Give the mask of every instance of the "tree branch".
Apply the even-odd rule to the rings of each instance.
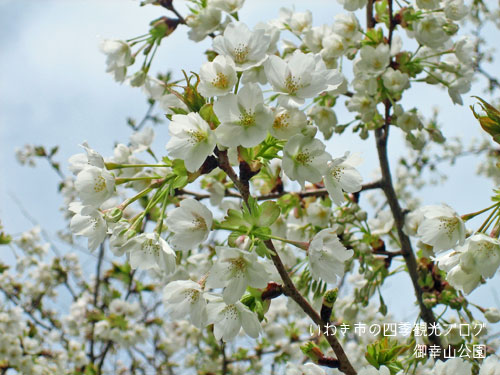
[[[409,237],[403,232],[404,222],[404,214],[393,186],[389,163],[387,153],[387,141],[389,129],[389,123],[387,115],[390,108],[386,103],[386,125],[382,128],[376,129],[375,133],[378,156],[383,180],[383,184],[382,188],[394,218],[399,240],[401,245],[401,250],[414,288],[422,319],[426,322],[428,326],[436,323],[432,310],[425,305],[423,299],[423,292],[418,282],[417,262],[415,257]],[[429,331],[429,339],[435,345],[441,346],[440,336],[436,336],[434,332]]]
[[[301,198],[312,197],[320,197],[328,195],[326,188],[317,188],[308,190],[296,192],[287,191],[277,192],[256,196],[255,199],[259,201],[267,200],[276,199],[287,194],[290,194],[298,196]],[[182,194],[189,195],[193,197],[197,200],[209,199],[212,195],[208,194],[195,192],[183,189],[178,191],[178,194]],[[380,180],[364,184],[359,192],[353,193],[356,195],[364,191],[372,190],[382,188],[382,184]],[[226,190],[225,197],[232,197],[242,199],[242,195],[237,193]]]
[[[385,111],[384,118],[384,126],[375,130],[375,135],[377,151],[382,175],[382,187],[394,219],[402,252],[415,292],[420,311],[421,318],[429,325],[436,324],[436,320],[431,309],[426,306],[423,300],[423,292],[418,282],[417,262],[412,247],[410,239],[403,231],[405,215],[401,207],[393,185],[387,150],[390,122],[391,102],[385,99],[384,104]],[[392,0],[389,0],[389,17],[390,21],[389,34],[389,40],[392,41],[392,36],[395,26],[393,19],[392,8]],[[373,0],[368,0],[367,11],[367,25],[373,25]],[[441,346],[441,342],[440,337],[430,330],[428,330],[429,340],[435,345]]]
[[[276,250],[271,240],[267,240],[263,243],[275,254],[271,258],[283,281],[283,290],[284,294],[292,298],[313,321],[316,325],[323,326],[327,324],[302,295],[295,286],[283,264],[281,259]],[[233,182],[240,192],[243,200],[247,203],[250,196],[249,189],[249,182],[240,180],[230,164],[227,156],[227,152],[223,152],[216,150],[219,166],[228,176]],[[340,343],[332,331],[330,335],[325,335],[326,339],[335,353],[339,362],[339,370],[347,375],[355,375],[357,374],[351,364]]]

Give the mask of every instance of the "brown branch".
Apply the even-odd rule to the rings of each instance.
[[[267,200],[276,199],[287,194],[295,195],[301,198],[312,197],[320,197],[328,195],[326,188],[317,188],[308,190],[296,192],[285,191],[279,192],[275,192],[254,197],[259,201]],[[179,196],[180,195],[189,195],[198,200],[208,199],[212,196],[210,194],[200,193],[195,192],[183,189],[182,189],[177,192]],[[361,191],[354,193],[355,194],[359,194],[360,192],[382,188],[382,184],[380,180],[379,180],[362,185]],[[226,190],[225,197],[243,198],[241,194],[236,193]]]
[[[285,295],[286,295],[293,299],[312,320],[316,324],[321,327],[326,326],[328,322],[324,321],[317,312],[302,295],[295,286],[273,245],[271,239],[264,242],[268,248],[276,254],[271,256],[272,260],[280,275],[284,283],[283,290]],[[339,366],[338,367],[340,371],[347,375],[356,375],[356,372],[352,366],[340,343],[333,332],[324,336],[335,353],[339,362]]]
[[[216,148],[215,153],[217,156],[218,163],[220,168],[224,171],[234,184],[239,191],[243,200],[247,202],[250,196],[249,186],[248,181],[241,181],[238,177],[231,165],[228,156],[227,151],[221,151]]]
[[[301,294],[295,286],[283,264],[281,259],[276,250],[271,240],[267,240],[263,243],[275,254],[271,258],[282,279],[284,284],[282,287],[284,294],[293,299],[312,320],[319,326],[324,326],[328,323],[322,319],[318,313]],[[216,153],[220,167],[228,176],[233,182],[240,192],[243,200],[247,203],[250,196],[249,189],[249,184],[248,180],[242,181],[238,178],[235,172],[229,162],[226,151],[221,152],[216,149]],[[355,375],[357,374],[351,364],[340,343],[332,331],[331,334],[324,336],[335,353],[339,362],[339,370],[347,375]]]
[[[404,222],[404,213],[400,205],[393,185],[388,158],[387,153],[387,142],[389,127],[387,114],[390,106],[386,104],[386,125],[382,128],[375,130],[376,142],[380,166],[383,180],[383,184],[382,188],[386,197],[394,219],[404,259],[414,288],[422,319],[426,322],[428,326],[437,322],[431,309],[426,306],[423,300],[423,292],[418,282],[417,262],[415,257],[409,237],[403,232]],[[434,332],[429,332],[429,339],[435,345],[441,346],[440,336],[436,336]]]
[[[169,10],[175,14],[178,18],[179,22],[182,24],[186,24],[186,21],[182,15],[177,11],[173,5],[173,0],[160,0],[159,3],[161,6]]]
[[[229,362],[226,355],[225,347],[225,343],[221,340],[221,347],[222,361],[222,365],[221,374],[223,375],[227,375],[228,373],[228,366]]]
[[[405,215],[401,207],[393,185],[387,150],[387,145],[389,133],[391,105],[390,100],[384,100],[385,109],[384,120],[384,126],[375,130],[375,135],[377,151],[382,175],[382,187],[394,219],[402,252],[415,292],[420,311],[421,318],[426,322],[428,327],[432,324],[436,324],[436,320],[431,309],[424,304],[423,297],[423,292],[418,282],[417,262],[412,247],[409,237],[403,231]],[[368,0],[367,11],[367,25],[373,27],[374,23],[373,16],[373,0]],[[392,19],[392,0],[389,0],[389,16],[390,20],[389,37],[391,41],[395,25]],[[440,337],[433,332],[429,330],[429,339],[435,345],[441,346],[441,342]]]

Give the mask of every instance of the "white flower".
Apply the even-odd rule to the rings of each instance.
[[[463,105],[463,100],[460,94],[464,94],[470,91],[472,82],[473,72],[471,71],[470,73],[460,78],[452,78],[454,81],[449,85],[448,89],[448,93],[454,104]]]
[[[158,99],[158,102],[160,106],[166,113],[167,114],[173,114],[173,112],[171,108],[178,108],[182,109],[187,112],[189,112],[189,110],[185,103],[180,100],[175,94],[169,93],[162,96]]]
[[[428,46],[432,48],[440,48],[449,40],[450,36],[445,32],[444,27],[446,24],[446,19],[442,15],[434,14],[427,14],[429,15],[424,15],[424,17],[416,22],[415,29],[415,36],[417,40],[420,44]]]
[[[106,72],[113,74],[116,81],[119,82],[123,82],[125,78],[127,66],[133,64],[133,58],[131,52],[130,46],[126,42],[119,40],[108,40],[101,41],[100,47],[101,51],[106,54],[107,58],[106,62],[107,66]]]
[[[322,133],[325,139],[329,139],[333,134],[334,129],[337,124],[337,118],[335,112],[331,108],[323,106],[316,105],[309,110],[308,114]]]
[[[480,284],[481,279],[481,275],[476,272],[469,273],[464,271],[461,267],[460,262],[461,253],[457,251],[458,252],[453,252],[442,255],[436,259],[439,268],[447,272],[446,279],[454,288],[462,291],[467,294],[468,294]]]
[[[128,238],[127,237],[127,231],[129,227],[129,224],[127,220],[121,220],[116,223],[110,223],[110,227],[112,231],[111,235],[109,239],[109,243],[111,251],[117,256],[122,256],[125,251],[122,246],[127,242]]]
[[[368,45],[363,46],[360,51],[360,55],[359,59],[355,62],[354,67],[354,71],[356,75],[361,74],[365,74],[374,76],[382,73],[388,67],[390,60],[390,52],[389,45],[385,44],[380,44],[375,47]]]
[[[337,205],[341,205],[344,201],[344,196],[343,191],[350,193],[357,192],[361,190],[362,177],[355,167],[360,164],[360,158],[355,155],[350,155],[348,152],[342,157],[334,159],[328,163],[328,170],[324,177],[325,185],[328,192],[331,198]]]
[[[292,9],[284,8],[280,8],[279,13],[279,19],[271,21],[273,25],[281,29],[287,29],[294,33],[294,34],[299,35],[305,32],[311,28],[312,22],[312,13],[308,10],[304,12],[296,12]]]
[[[231,14],[240,10],[243,5],[245,0],[208,0],[207,2],[207,6],[209,7],[213,7]]]
[[[323,227],[327,226],[329,222],[332,211],[330,207],[323,205],[319,199],[308,205],[306,210],[307,212],[307,218],[309,222],[313,225]]]
[[[184,160],[187,171],[194,172],[201,166],[208,156],[212,154],[216,144],[216,138],[214,133],[206,121],[197,113],[190,113],[186,115],[173,115],[172,120],[169,125],[169,132],[171,137],[166,146],[167,151],[172,157]]]
[[[286,368],[286,375],[324,375],[326,374],[324,370],[320,367],[317,365],[312,363],[308,363],[304,365],[298,365],[291,363],[293,362],[288,362]]]
[[[200,70],[200,82],[198,88],[199,93],[205,97],[222,96],[230,92],[236,83],[237,79],[234,62],[228,57],[219,55],[211,62],[207,62],[203,64]]]
[[[293,54],[288,60],[284,60],[277,56],[271,55],[264,64],[265,72],[268,80],[276,92],[282,94],[279,98],[280,103],[285,106],[299,106],[304,103],[306,98],[311,98],[323,91],[329,91],[337,89],[343,83],[343,78],[342,74],[335,70],[327,69],[320,55],[305,54],[297,50]]]
[[[198,42],[202,40],[209,34],[217,29],[221,23],[221,19],[222,15],[220,10],[214,7],[207,7],[199,9],[197,13],[193,13],[186,17],[186,22],[190,29],[188,33],[189,39]]]
[[[264,34],[268,36],[269,36],[270,41],[269,46],[267,52],[269,54],[273,54],[277,52],[278,51],[277,44],[279,40],[280,35],[280,31],[279,28],[269,23],[265,22],[260,22],[255,25],[254,30],[260,30],[260,29],[264,30]]]
[[[500,240],[493,238],[481,233],[478,233],[466,239],[463,247],[456,251],[461,252],[460,263],[462,269],[467,272],[476,272],[480,274],[485,278],[492,278],[500,265]]]
[[[479,374],[480,375],[500,375],[500,362],[499,357],[495,355],[491,355],[486,358],[483,362],[480,369]]]
[[[307,10],[304,12],[292,12],[289,17],[287,22],[288,26],[292,32],[298,35],[304,32],[310,28],[312,24],[312,15],[311,11]]]
[[[452,19],[450,20],[458,21],[462,19],[466,16],[468,12],[468,8],[465,5],[463,0],[447,0],[445,4],[444,11],[445,14],[447,18]]]
[[[489,308],[484,311],[484,316],[487,320],[488,322],[492,323],[496,323],[500,321],[500,311],[496,308]]]
[[[264,101],[262,91],[257,84],[249,83],[240,90],[237,95],[229,94],[217,100],[214,105],[214,111],[221,123],[215,131],[218,142],[225,146],[232,147],[238,146],[249,147],[254,147],[264,140],[273,123],[274,118],[270,109],[264,105]]]
[[[80,235],[88,237],[88,249],[91,251],[95,250],[105,239],[107,232],[107,225],[101,212],[91,206],[84,206],[79,202],[71,202],[68,209],[75,214],[71,219],[70,226],[71,231],[76,235]]]
[[[360,38],[362,34],[361,34],[360,30],[359,23],[354,13],[343,13],[335,16],[335,20],[332,26],[334,32],[339,35],[347,41],[353,41]]]
[[[355,94],[348,100],[346,105],[348,110],[351,112],[357,112],[362,115],[362,119],[365,121],[369,121],[374,118],[372,117],[376,111],[376,103],[374,99],[370,96],[361,94]]]
[[[233,304],[225,304],[222,298],[217,297],[213,298],[209,298],[209,303],[207,307],[208,317],[208,323],[214,323],[214,335],[217,340],[229,341],[235,338],[243,326],[245,333],[254,338],[258,337],[262,329],[259,322],[256,314],[239,301]]]
[[[307,124],[307,120],[306,116],[303,111],[296,108],[277,107],[274,112],[274,121],[270,131],[271,134],[278,139],[288,139],[300,132]]]
[[[403,229],[404,233],[408,235],[409,236],[416,236],[418,232],[418,228],[420,224],[424,218],[424,214],[422,210],[421,209],[417,209],[415,210],[410,212],[405,215],[405,220]]]
[[[462,63],[466,65],[472,65],[476,57],[475,47],[475,43],[470,37],[464,36],[458,40],[455,44],[455,54],[458,60]]]
[[[133,269],[139,268],[145,270],[152,269],[156,269],[162,272],[171,273],[175,270],[176,262],[176,257],[175,253],[165,241],[155,233],[144,233],[130,239],[123,245],[123,249],[130,253],[130,264]]]
[[[345,10],[350,11],[352,12],[362,8],[367,4],[367,0],[337,0],[344,8]]]
[[[163,299],[168,307],[167,306],[167,311],[171,318],[176,319],[185,319],[189,313],[191,323],[199,328],[204,328],[207,320],[207,313],[206,309],[207,303],[203,295],[203,290],[199,284],[191,280],[178,280],[170,282],[166,285],[163,291]]]
[[[266,34],[264,29],[257,29],[252,32],[245,23],[237,22],[228,24],[223,34],[216,37],[213,42],[213,48],[217,53],[231,57],[235,64],[237,71],[243,71],[261,65],[267,57],[267,51],[270,41],[270,36]]]
[[[399,92],[409,87],[409,75],[398,70],[395,70],[389,67],[382,76],[384,87],[388,89],[391,92]]]
[[[461,358],[452,358],[444,362],[440,361],[440,360],[435,363],[433,370],[433,375],[470,375],[472,368],[472,363],[468,362]]]
[[[397,114],[396,125],[404,131],[408,133],[413,130],[422,128],[422,123],[418,114],[416,110],[410,110],[412,111],[407,111]]]
[[[332,33],[331,27],[328,25],[322,25],[320,26],[311,28],[304,33],[304,43],[311,52],[315,53],[319,53],[323,48],[323,39],[328,35]]]
[[[437,258],[438,267],[447,272],[446,280],[455,288],[464,291],[467,295],[480,284],[481,277],[488,278],[492,278],[500,265],[500,241],[480,233],[467,238],[463,246],[457,246],[455,251]]]
[[[327,228],[322,230],[315,235],[310,243],[307,253],[312,276],[316,281],[320,278],[330,283],[337,283],[337,277],[341,277],[344,273],[344,263],[353,256],[354,252],[353,250],[347,250],[337,237],[336,230]]]
[[[297,134],[288,141],[283,150],[283,157],[282,164],[284,173],[291,179],[299,182],[303,188],[306,180],[313,183],[320,182],[328,167],[327,163],[332,157],[325,151],[325,145],[317,139],[311,137],[307,137],[301,134]]]
[[[369,219],[367,223],[370,229],[371,235],[382,235],[390,232],[394,224],[394,219],[390,211],[382,211],[377,214],[375,218]]]
[[[180,206],[169,213],[166,220],[169,229],[173,234],[169,241],[175,249],[182,250],[190,250],[200,243],[206,240],[211,229],[213,217],[211,212],[201,203],[194,199],[185,199],[180,202]]]
[[[153,77],[146,75],[144,79],[144,83],[142,87],[143,91],[146,93],[147,97],[154,100],[158,100],[164,95],[166,88],[166,84],[162,81]]]
[[[146,151],[151,145],[154,139],[154,129],[150,126],[146,126],[145,128],[132,134],[130,137],[131,149],[135,152],[139,152]]]
[[[111,160],[113,162],[121,164],[125,164],[129,163],[129,158],[131,157],[132,153],[130,148],[125,145],[121,143],[120,143],[115,146]]]
[[[450,207],[446,205],[442,205],[438,206],[427,206],[422,208],[424,214],[424,218],[418,229],[418,235],[423,242],[434,247],[434,251],[448,250],[458,244],[463,244],[465,239],[465,226],[459,215]]]
[[[102,156],[97,152],[90,147],[87,142],[83,142],[81,146],[86,151],[86,155],[82,153],[73,155],[68,159],[70,171],[74,174],[77,174],[85,168],[86,166],[91,165],[100,168],[104,168],[104,160]]]
[[[325,61],[331,61],[343,55],[347,49],[347,45],[345,40],[339,35],[335,33],[331,32],[330,34],[326,35],[322,42],[323,44],[323,48],[320,53],[322,57]]]
[[[376,77],[364,76],[359,75],[355,77],[352,81],[352,85],[357,95],[361,95],[362,94],[370,96],[376,96],[378,91],[378,83]]]
[[[256,253],[225,246],[218,246],[216,249],[218,259],[211,269],[206,281],[206,287],[215,288],[225,287],[223,294],[224,301],[227,303],[233,303],[239,300],[248,286],[256,288],[263,288],[267,286],[268,280],[268,275],[264,265],[258,262]]]
[[[84,205],[89,206],[98,207],[112,195],[114,191],[115,183],[114,176],[105,169],[90,165],[88,165],[81,171],[77,175],[75,183],[75,187],[81,200]]]

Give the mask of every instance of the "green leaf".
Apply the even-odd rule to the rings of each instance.
[[[180,176],[187,176],[188,174],[184,164],[184,161],[180,159],[174,159],[172,163],[172,169],[175,175]]]
[[[243,212],[232,209],[227,210],[227,214],[222,223],[223,225],[237,228],[240,227],[245,227],[245,229],[248,225],[248,223],[243,217]]]
[[[58,146],[54,146],[50,151],[49,156],[51,157],[56,154],[59,148]]]
[[[380,303],[379,312],[384,316],[388,315],[387,314],[387,305],[386,305],[381,293],[379,293],[379,299]]]
[[[179,107],[169,107],[170,110],[175,114],[181,114],[185,115],[189,113],[184,109]]]
[[[12,237],[10,235],[3,233],[5,232],[0,232],[0,245],[4,245],[8,244],[12,241]]]
[[[172,189],[181,189],[187,185],[189,180],[187,175],[182,175],[175,177],[175,178],[171,185]]]
[[[200,116],[208,123],[214,125],[218,125],[221,123],[220,122],[215,114],[213,110],[213,105],[212,103],[208,103],[204,105],[203,105],[199,112]]]
[[[260,215],[258,225],[262,227],[267,227],[272,225],[277,219],[280,215],[281,211],[279,207],[276,202],[270,201],[265,201],[260,207]]]
[[[98,371],[97,367],[93,364],[87,364],[84,371],[84,375],[98,375]]]
[[[128,326],[128,322],[126,318],[124,316],[115,314],[110,314],[107,318],[112,328],[118,328],[121,330],[126,330]]]
[[[258,240],[257,242],[256,240],[256,246],[254,247],[255,251],[259,256],[266,257],[270,258],[272,255],[276,255],[274,251],[273,251],[268,248],[267,247],[262,240]]]

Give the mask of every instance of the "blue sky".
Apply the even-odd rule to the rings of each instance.
[[[71,0],[0,0],[0,21],[3,31],[0,35],[0,43],[3,52],[0,61],[0,218],[8,233],[17,233],[29,229],[31,225],[11,198],[11,193],[21,200],[28,212],[52,234],[64,225],[59,208],[63,201],[57,193],[58,177],[41,159],[37,168],[20,167],[15,160],[14,150],[26,143],[39,144],[49,147],[60,144],[60,150],[56,158],[61,161],[65,174],[68,157],[81,151],[78,145],[87,140],[92,147],[106,155],[111,155],[114,142],[127,142],[131,130],[125,125],[126,116],[140,118],[148,108],[140,90],[117,84],[105,73],[104,56],[97,50],[101,38],[128,38],[145,33],[151,20],[166,14],[160,7],[138,7],[139,0]],[[447,168],[450,176],[446,183],[427,188],[422,193],[423,204],[432,204],[446,201],[461,213],[471,212],[486,206],[493,186],[491,181],[474,176],[478,160],[468,157],[459,160],[456,166]],[[484,82],[480,81],[464,98],[465,106],[453,106],[446,92],[423,85],[417,85],[404,96],[407,106],[416,103],[423,114],[428,118],[436,106],[441,109],[440,123],[444,125],[445,135],[480,136],[479,129],[468,107],[473,101],[470,95],[483,95]],[[185,27],[181,27],[163,43],[153,65],[153,71],[164,71],[171,69],[177,77],[181,69],[198,71],[203,59],[202,53],[209,45],[209,40],[196,45],[187,39]],[[342,8],[334,1],[278,1],[248,0],[240,17],[251,25],[260,21],[277,17],[279,7],[296,4],[296,10],[311,9],[314,24],[331,23],[335,14],[342,12]],[[363,153],[365,162],[361,169],[368,182],[376,165],[373,139],[361,143],[356,135],[348,135],[340,143],[334,138],[329,144],[330,152],[336,157],[348,150]],[[401,132],[394,130],[391,136],[391,157],[393,161],[402,151]],[[155,151],[161,155],[167,140],[167,125],[155,128],[157,136]],[[473,293],[473,298],[483,301],[490,299],[486,307],[493,305],[491,299],[492,287],[486,286]],[[338,106],[337,115],[341,123],[353,118],[342,106]],[[404,299],[391,301],[401,313],[407,313],[408,301]],[[388,290],[400,280],[388,281]],[[403,280],[402,288],[410,286]]]

